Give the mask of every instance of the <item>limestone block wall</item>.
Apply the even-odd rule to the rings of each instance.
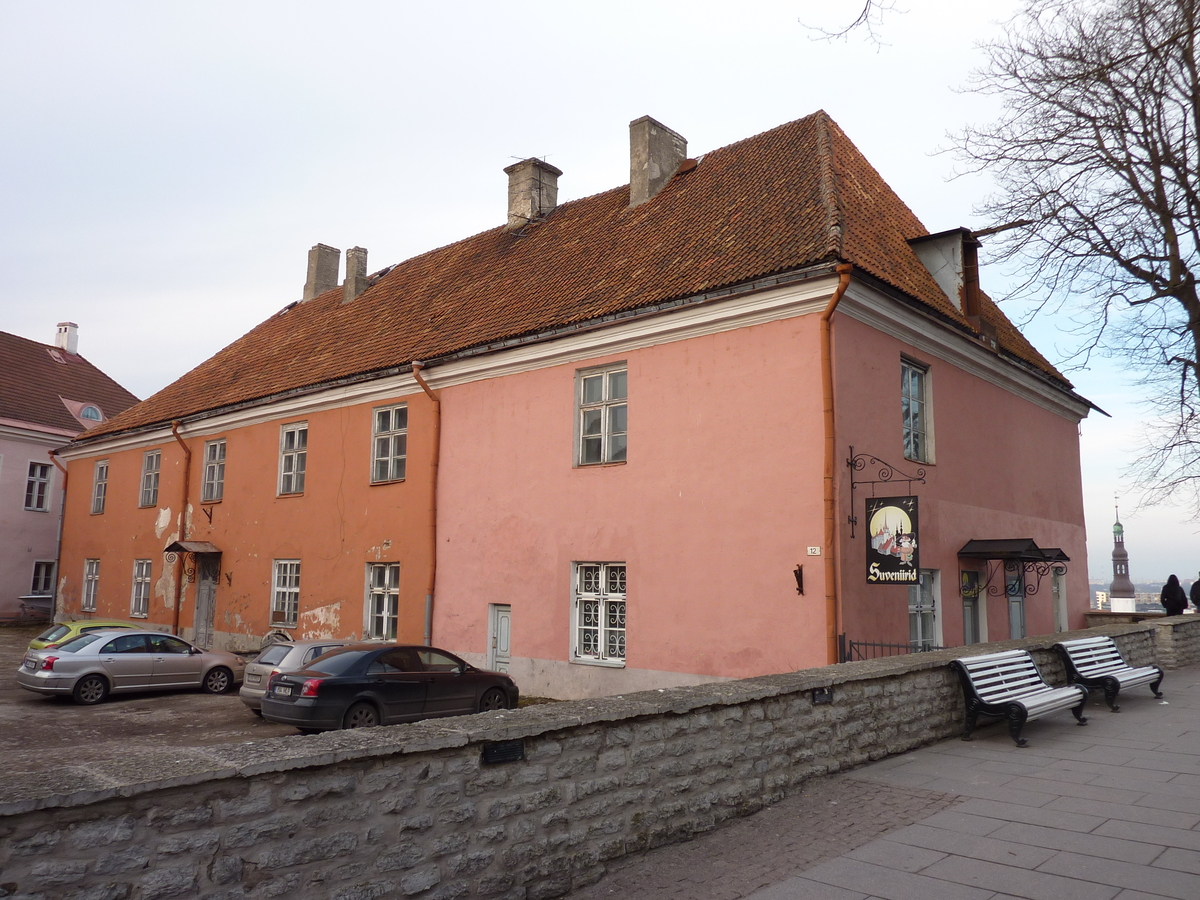
[[[223,747],[134,754],[62,780],[52,773],[36,784],[0,776],[0,897],[156,900],[169,897],[234,898],[488,898],[544,900],[599,879],[610,860],[707,831],[779,800],[806,780],[958,734],[964,721],[961,691],[947,664],[961,649],[832,666],[776,676],[556,704],[392,727],[283,738]],[[1152,625],[1109,627],[1131,662],[1142,662],[1160,646]],[[1053,682],[1063,678],[1048,637],[972,648],[984,652],[1022,645],[1033,652]],[[515,740],[523,759],[487,764],[484,751]]]

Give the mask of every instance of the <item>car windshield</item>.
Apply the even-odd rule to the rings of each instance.
[[[60,624],[51,627],[39,635],[36,639],[42,641],[53,641],[67,634],[70,630],[68,626]]]
[[[101,639],[104,635],[97,633],[88,633],[78,636],[64,643],[55,650],[62,652],[73,653]]]
[[[261,664],[268,665],[274,665],[282,661],[290,651],[293,645],[276,643],[264,649],[254,661]]]
[[[334,652],[315,660],[306,667],[305,671],[310,671],[328,675],[338,675],[343,674],[360,662],[366,655],[376,651],[370,650],[348,650],[340,652]]]

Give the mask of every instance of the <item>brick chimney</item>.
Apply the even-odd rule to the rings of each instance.
[[[319,243],[311,248],[308,255],[307,279],[305,284],[302,302],[307,302],[327,291],[337,287],[341,250]]]
[[[670,179],[687,156],[687,140],[680,135],[648,115],[630,122],[630,183],[629,208],[635,207],[653,198]]]
[[[365,248],[353,247],[346,252],[346,277],[343,286],[343,304],[350,303],[360,295],[368,286],[367,269],[367,258],[368,252]]]
[[[57,324],[57,330],[55,340],[55,346],[64,350],[69,354],[76,355],[78,346],[78,324],[71,322],[61,322]]]
[[[536,218],[546,215],[556,207],[558,190],[557,180],[562,171],[540,159],[529,158],[507,167],[503,170],[508,176],[508,212],[507,231],[518,230]]]

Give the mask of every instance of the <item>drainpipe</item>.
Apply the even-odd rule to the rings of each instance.
[[[171,423],[171,432],[183,450],[185,457],[182,505],[180,515],[180,540],[187,540],[186,523],[189,498],[191,453],[190,449],[180,436],[178,429],[181,423],[177,420]],[[174,576],[175,588],[175,595],[173,625],[173,634],[178,635],[180,631],[180,615],[183,598],[182,578],[183,562],[183,553],[177,554]]]
[[[838,662],[838,636],[841,632],[841,607],[837,584],[837,533],[835,491],[835,418],[831,337],[831,318],[850,283],[852,265],[840,263],[835,270],[839,276],[839,281],[820,319],[820,344],[822,376],[824,435],[824,570],[826,601],[826,615],[829,626],[828,641],[828,657],[830,665]]]
[[[60,498],[60,512],[58,521],[56,555],[54,577],[55,581],[52,600],[51,621],[55,620],[57,612],[57,584],[60,576],[61,566],[61,552],[63,532],[63,527],[65,520],[65,504],[68,475],[67,469],[57,459],[56,450],[48,450],[48,455],[52,462],[63,474],[63,480]]]
[[[441,405],[437,394],[432,391],[420,373],[425,367],[421,361],[412,361],[412,373],[418,384],[430,399],[433,406],[433,443],[430,470],[430,497],[429,520],[430,552],[428,585],[425,600],[425,615],[424,642],[425,646],[432,646],[432,628],[437,556],[437,525],[438,473],[440,457],[440,435]]]

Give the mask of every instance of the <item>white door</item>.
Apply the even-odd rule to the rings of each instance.
[[[511,609],[510,605],[489,604],[489,640],[487,668],[494,671],[508,672],[510,660]]]
[[[1064,572],[1057,570],[1053,570],[1052,591],[1056,632],[1063,632],[1068,630],[1068,620],[1066,598],[1066,581]]]

